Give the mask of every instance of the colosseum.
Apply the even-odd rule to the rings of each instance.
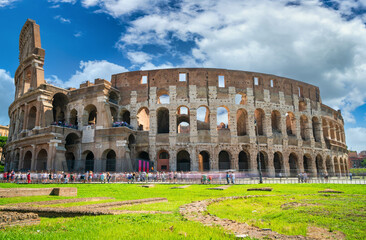
[[[287,78],[268,74],[224,69],[190,68],[165,69],[119,73],[111,76],[111,81],[96,79],[92,82],[86,81],[77,88],[64,89],[45,83],[43,65],[46,51],[41,48],[40,27],[32,20],[27,20],[21,31],[19,41],[19,66],[15,74],[15,101],[9,106],[10,128],[9,140],[6,149],[6,169],[44,171],[130,171],[143,170],[166,171],[218,171],[230,169],[256,174],[260,160],[263,176],[274,176],[280,173],[290,176],[305,171],[313,175],[324,173],[340,175],[349,172],[342,113],[322,104],[319,88],[313,85]]]

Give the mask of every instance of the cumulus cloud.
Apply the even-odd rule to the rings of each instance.
[[[356,128],[352,128],[346,129],[346,130],[347,145],[352,147],[350,147],[351,150],[355,150],[359,152],[363,150],[366,150],[366,128],[358,127],[354,127]]]
[[[131,22],[127,32],[122,34],[117,46],[124,51],[145,45],[158,45],[162,47],[161,56],[165,57],[176,40],[191,43],[191,48],[189,53],[178,52],[170,55],[182,62],[174,65],[183,65],[189,67],[217,67],[269,73],[292,78],[319,86],[324,103],[343,111],[346,122],[355,122],[352,112],[366,101],[366,44],[366,30],[361,16],[350,19],[345,18],[344,14],[348,11],[345,4],[338,10],[324,6],[320,1],[300,1],[295,5],[288,4],[288,1],[276,1],[266,0],[262,1],[248,0],[215,1],[203,0],[183,0],[173,9],[161,9],[156,5],[144,15]],[[120,16],[123,12],[117,14],[109,10],[103,1],[98,1],[97,6],[101,7],[103,11],[115,17]],[[141,62],[141,69],[155,64],[147,62]],[[362,2],[349,0],[349,4],[357,2],[358,6]],[[165,59],[160,59],[162,65]],[[139,51],[140,56],[144,55]]]
[[[73,87],[78,88],[81,83],[87,81],[94,81],[94,79],[101,78],[110,81],[111,75],[114,74],[124,72],[128,70],[122,66],[109,62],[105,60],[97,60],[93,61],[80,61],[80,70],[77,70],[75,74],[71,76],[70,80],[63,81],[54,75],[46,79],[47,82],[62,87]]]
[[[0,8],[3,7],[8,6],[17,1],[18,0],[0,0]]]
[[[11,76],[9,72],[3,69],[0,69],[0,125],[9,125],[8,109],[11,103],[13,102],[14,98],[14,94],[15,90],[13,78]]]
[[[63,17],[59,15],[58,15],[54,17],[54,19],[60,21],[62,23],[71,23],[71,20]]]

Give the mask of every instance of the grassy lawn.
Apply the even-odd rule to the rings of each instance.
[[[341,231],[345,233],[349,239],[366,239],[366,233],[366,212],[366,186],[355,185],[307,184],[275,185],[266,185],[274,188],[273,192],[247,192],[246,189],[254,185],[235,185],[223,191],[207,190],[208,186],[198,185],[193,185],[185,189],[170,189],[172,185],[157,185],[153,188],[142,188],[137,185],[117,184],[93,184],[89,185],[75,184],[68,184],[67,187],[78,187],[78,197],[114,197],[116,201],[158,197],[166,197],[169,202],[124,206],[117,209],[138,210],[171,211],[171,214],[129,214],[110,216],[63,218],[41,218],[41,224],[36,226],[14,227],[4,230],[0,230],[0,239],[98,239],[102,238],[115,239],[235,239],[234,235],[226,235],[221,227],[206,227],[199,223],[187,221],[179,214],[179,206],[193,201],[226,196],[259,195],[273,195],[273,197],[263,197],[252,199],[226,201],[209,206],[209,212],[218,216],[245,222],[261,227],[268,227],[283,234],[306,234],[306,225],[313,225]],[[0,198],[0,205],[11,203],[41,201],[61,199],[65,197],[47,196]],[[346,193],[329,197],[324,197],[316,192],[327,188],[343,191]],[[1,188],[14,187],[28,187],[28,185],[0,184]],[[67,185],[30,185],[29,187],[54,187],[65,186]],[[295,202],[300,204],[299,206],[285,205],[281,208],[282,204]],[[84,205],[84,203],[69,203],[62,206]],[[63,205],[54,205],[59,207]]]

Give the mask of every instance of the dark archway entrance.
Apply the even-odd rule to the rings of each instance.
[[[231,159],[229,153],[226,151],[221,151],[219,154],[219,170],[227,170],[231,168]]]
[[[275,152],[274,157],[274,165],[276,177],[277,175],[278,177],[279,173],[283,174],[284,172],[282,167],[283,165],[283,157],[281,153],[279,152]]]
[[[201,151],[199,154],[199,171],[208,171],[210,170],[210,166],[209,161],[210,161],[208,152],[204,151]]]
[[[245,151],[241,151],[239,154],[239,161],[238,159],[239,165],[239,171],[249,171],[249,163],[250,159],[249,154]]]
[[[31,151],[27,151],[24,157],[23,168],[25,170],[31,170],[32,157],[32,153]]]
[[[184,150],[178,152],[177,157],[177,171],[190,171],[190,156],[188,152]]]
[[[165,172],[170,170],[169,167],[169,153],[167,151],[163,150],[158,153],[157,166],[157,171],[163,171]]]
[[[85,161],[85,171],[94,171],[94,154],[90,151],[89,150],[86,154]]]
[[[298,158],[296,154],[295,153],[291,153],[289,156],[289,160],[290,174],[291,177],[296,177],[298,173]]]

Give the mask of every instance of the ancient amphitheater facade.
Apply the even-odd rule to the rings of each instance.
[[[221,69],[186,68],[128,72],[112,75],[111,81],[97,79],[92,83],[87,81],[75,89],[64,89],[47,84],[44,80],[43,68],[45,52],[41,47],[39,27],[33,20],[27,20],[20,34],[20,64],[15,75],[16,92],[14,101],[9,108],[10,124],[9,142],[6,147],[7,169],[14,169],[83,171],[87,170],[100,171],[130,171],[142,167],[162,171],[199,171],[235,169],[257,174],[258,164],[257,156],[259,152],[263,175],[273,176],[281,172],[284,175],[293,175],[305,171],[314,175],[321,173],[338,174],[348,173],[347,152],[342,116],[340,112],[322,104],[318,87],[303,82],[268,74]]]

